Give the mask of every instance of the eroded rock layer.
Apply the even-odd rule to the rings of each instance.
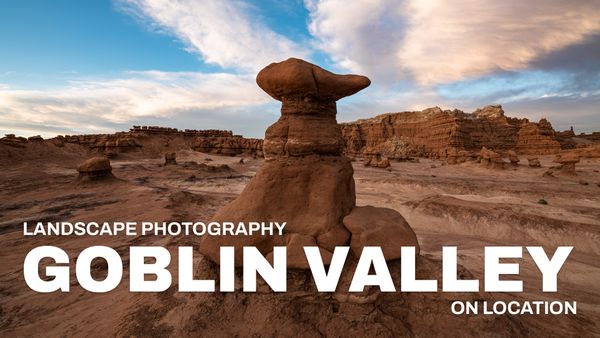
[[[138,153],[142,152],[148,155],[160,156],[167,151],[175,151],[187,148],[202,152],[226,155],[235,155],[244,154],[256,156],[262,156],[262,139],[245,138],[240,135],[234,135],[232,131],[220,130],[192,130],[188,129],[182,130],[171,128],[151,126],[134,126],[128,131],[109,134],[61,135],[45,140],[39,136],[35,136],[27,138],[8,134],[0,140],[0,154],[6,153],[6,157],[18,159],[28,155],[28,145],[45,145],[51,149],[55,148],[63,148],[67,145],[72,148],[78,146],[92,155],[103,155],[111,158],[126,153]]]
[[[382,114],[373,118],[340,124],[345,143],[345,150],[348,155],[369,155],[375,153],[391,158],[400,158],[410,156],[445,158],[451,150],[479,152],[483,147],[504,152],[512,149],[521,154],[554,154],[563,149],[574,147],[567,132],[557,133],[547,120],[543,119],[536,123],[525,119],[506,117],[501,105],[483,107],[470,114],[457,110],[443,110],[437,107],[420,111]]]

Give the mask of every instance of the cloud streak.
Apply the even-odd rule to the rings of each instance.
[[[236,111],[254,109],[268,102],[268,96],[257,87],[253,76],[220,73],[208,74],[202,73],[146,71],[126,73],[122,78],[103,80],[82,80],[72,81],[67,85],[47,90],[16,89],[6,86],[0,86],[0,128],[21,123],[32,123],[56,129],[61,127],[65,130],[103,131],[107,128],[94,124],[100,121],[104,124],[124,124],[145,118],[170,118],[191,111],[201,114],[206,111],[223,110],[222,115]]]
[[[307,57],[309,53],[301,46],[282,35],[275,32],[252,16],[252,7],[242,1],[221,1],[217,0],[195,1],[143,0],[119,0],[117,3],[122,10],[144,21],[149,22],[155,27],[163,31],[173,34],[187,46],[188,50],[199,55],[204,62],[226,68],[240,69],[244,71],[256,71],[274,61],[286,59],[291,56]]]

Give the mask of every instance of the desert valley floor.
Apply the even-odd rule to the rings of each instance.
[[[78,184],[76,167],[85,154],[0,164],[0,277],[0,331],[5,336],[43,334],[140,336],[183,335],[198,332],[206,334],[255,334],[267,326],[276,326],[274,334],[289,335],[299,332],[309,335],[334,333],[335,325],[351,327],[347,334],[361,334],[361,324],[325,322],[318,317],[323,308],[300,287],[282,296],[295,300],[290,308],[271,310],[269,300],[239,293],[230,296],[177,293],[175,288],[156,294],[128,293],[128,247],[134,245],[163,245],[175,253],[178,246],[196,244],[194,237],[76,238],[22,237],[23,221],[116,221],[209,220],[216,210],[238,195],[264,161],[260,158],[224,156],[185,150],[177,153],[177,165],[164,166],[162,157],[121,156],[111,162],[116,179],[98,184]],[[441,161],[422,159],[418,162],[392,162],[391,170],[366,167],[358,160],[353,162],[357,204],[393,208],[406,218],[415,231],[427,262],[439,262],[443,245],[458,245],[459,261],[475,278],[482,278],[483,247],[487,245],[542,245],[551,252],[559,245],[576,246],[559,275],[559,293],[541,293],[541,275],[525,250],[520,271],[525,290],[524,294],[494,294],[495,299],[574,300],[578,301],[578,315],[553,318],[528,316],[506,319],[522,333],[550,332],[559,335],[575,332],[600,335],[600,182],[600,159],[583,159],[577,164],[577,176],[544,177],[543,173],[552,165],[553,156],[540,156],[542,168],[531,168],[524,164],[502,170],[484,168],[473,162],[444,166]],[[83,248],[99,244],[114,247],[124,258],[124,282],[115,290],[103,296],[86,292],[77,285],[72,267],[71,293],[35,294],[23,281],[23,259],[29,250],[40,245],[54,245],[65,249],[73,262]],[[419,335],[425,332],[444,333],[444,324],[453,321],[447,302],[439,303],[437,312],[428,308],[410,309],[422,303],[408,299],[405,313],[389,313],[382,304],[372,304],[379,311],[366,311],[363,316],[379,316],[373,320],[378,329],[373,334],[387,335],[391,332]],[[365,311],[343,303],[332,308],[332,312]],[[106,275],[106,265],[99,261],[92,270],[99,277]],[[490,335],[506,336],[514,333],[499,323],[498,331]],[[395,328],[396,323],[388,318],[402,318],[413,325]],[[425,331],[419,325],[439,326],[439,330]],[[255,322],[254,331],[247,331],[246,322]],[[473,327],[466,335],[477,335],[477,328]],[[173,268],[174,282],[178,272]]]

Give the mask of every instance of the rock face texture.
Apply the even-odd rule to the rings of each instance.
[[[443,110],[437,107],[419,111],[383,114],[373,118],[340,124],[345,142],[345,153],[353,156],[370,154],[374,151],[392,159],[404,156],[413,156],[437,158],[446,158],[449,151],[453,149],[457,152],[462,151],[479,152],[483,146],[498,151],[514,150],[521,154],[552,154],[561,151],[561,140],[568,146],[567,138],[559,135],[547,120],[543,119],[536,123],[523,119],[507,117],[500,105],[483,107],[470,114],[457,110]]]
[[[289,267],[305,269],[309,267],[301,247],[309,245],[318,245],[326,263],[335,247],[348,245],[351,233],[344,227],[343,220],[355,206],[355,190],[352,165],[349,159],[342,155],[343,139],[336,121],[336,100],[355,93],[369,85],[369,78],[356,75],[337,75],[302,60],[292,58],[282,62],[271,64],[259,72],[256,83],[272,97],[282,102],[281,118],[267,129],[263,146],[265,162],[237,199],[218,211],[212,220],[221,222],[262,221],[287,222],[284,236],[236,236],[204,237],[200,245],[200,251],[215,262],[219,262],[219,247],[224,246],[256,246],[267,258],[275,245],[286,245],[288,251]],[[241,250],[236,250],[236,265],[241,264]]]
[[[77,169],[79,173],[78,181],[97,181],[109,179],[114,178],[112,174],[112,168],[110,162],[108,158],[102,156],[98,156],[89,159],[80,164]]]
[[[387,260],[399,259],[401,256],[400,251],[402,246],[416,246],[416,253],[419,254],[419,248],[416,236],[414,232],[407,222],[399,213],[392,209],[369,206],[355,207],[350,214],[343,218],[343,222],[346,227],[352,234],[351,248],[357,256],[361,254],[363,246],[380,246]]]
[[[67,144],[75,144],[87,148],[93,154],[100,154],[111,158],[116,157],[120,154],[144,151],[163,153],[170,144],[177,144],[176,148],[186,146],[200,152],[230,155],[247,154],[253,156],[262,156],[262,139],[245,138],[240,135],[234,135],[232,131],[222,130],[193,130],[189,129],[181,130],[174,128],[151,126],[133,126],[129,131],[110,134],[63,135],[47,140],[59,148]],[[40,137],[33,137],[29,139],[12,136],[0,139],[0,143],[15,147],[24,147],[28,142],[43,141]]]
[[[235,156],[233,155],[245,154],[253,156],[262,156],[262,151],[263,139],[245,138],[236,135],[232,137],[196,137],[192,146],[194,150],[206,153],[211,153]]]

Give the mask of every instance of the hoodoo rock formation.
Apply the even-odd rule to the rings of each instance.
[[[500,154],[483,146],[480,153],[480,163],[485,166],[490,168],[497,169],[503,169],[506,163]]]
[[[580,162],[580,157],[575,154],[569,153],[564,154],[559,154],[554,161],[555,163],[559,163],[559,165],[553,168],[561,173],[569,175],[576,175],[575,165]]]
[[[165,163],[163,164],[168,165],[175,165],[177,164],[176,157],[176,153],[174,152],[168,152],[164,154]]]
[[[303,252],[303,246],[316,245],[320,248],[324,262],[328,262],[335,247],[349,245],[351,236],[343,221],[355,209],[355,188],[351,161],[342,155],[343,141],[339,126],[336,121],[336,100],[353,94],[370,85],[369,79],[363,76],[334,74],[303,60],[291,58],[283,62],[271,64],[259,72],[256,83],[272,97],[282,102],[281,118],[267,129],[263,146],[265,162],[260,170],[244,189],[238,198],[218,211],[212,220],[221,222],[264,221],[287,222],[284,236],[236,236],[204,237],[200,245],[200,251],[215,262],[219,262],[219,250],[221,246],[255,246],[267,257],[275,245],[286,245],[288,252],[288,267],[306,269],[308,265]],[[408,226],[401,215],[390,209],[373,208],[370,217],[377,219],[379,213],[395,213],[397,218],[387,217],[394,220],[384,232],[390,231],[390,227],[404,228]],[[382,237],[375,228],[366,238],[356,243],[371,243],[368,239]],[[241,263],[241,250],[236,250],[236,265]],[[415,237],[406,241],[418,245]],[[361,215],[350,219],[365,221]],[[353,228],[360,229],[359,225],[353,222]]]
[[[77,169],[79,173],[78,181],[82,182],[97,181],[109,179],[114,178],[112,173],[112,169],[108,157],[98,156],[89,159],[80,164]]]

